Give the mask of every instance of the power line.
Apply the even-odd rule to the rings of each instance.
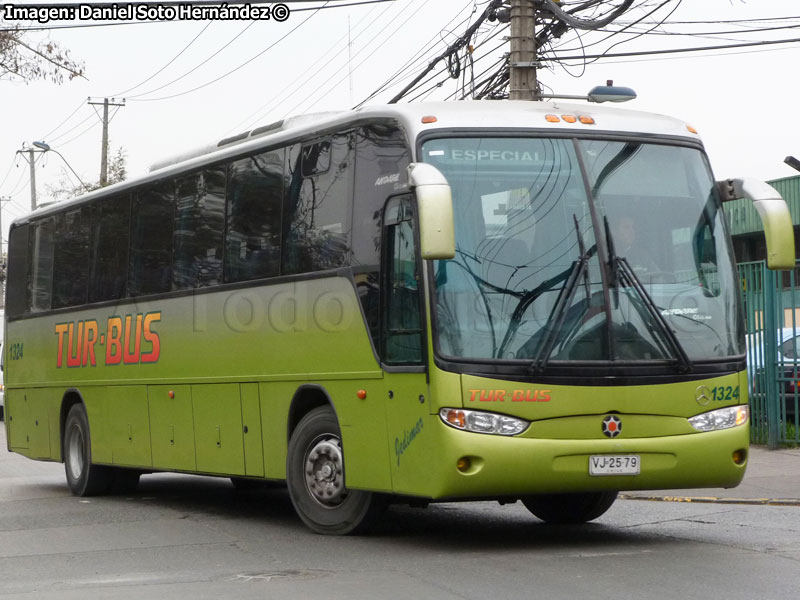
[[[191,41],[187,44],[170,60],[162,67],[147,78],[139,83],[121,92],[111,95],[114,97],[120,97],[129,92],[143,85],[161,73],[183,54],[186,50],[192,46],[197,39],[209,28],[213,21],[209,21]]]
[[[69,134],[94,116],[94,111],[85,118],[69,129],[58,135],[54,138],[49,141],[55,142]]]
[[[160,23],[170,23],[183,22],[178,20],[149,20],[145,21],[124,21],[89,23],[80,23],[60,25],[40,25],[24,27],[14,27],[0,28],[0,32],[23,32],[104,27],[135,25],[146,25]],[[342,8],[381,3],[394,2],[398,0],[361,0],[357,1],[337,0],[329,0],[333,2],[341,2],[341,4],[323,7],[291,8],[291,13],[303,12],[325,8]],[[225,2],[217,1],[205,2],[192,0],[191,5],[214,4],[277,4],[276,0],[234,0]],[[189,4],[188,0],[177,2],[159,2],[159,5],[167,6],[181,4]],[[38,7],[55,6],[71,6],[69,5],[25,5],[15,4],[14,7],[34,6]],[[288,2],[319,2],[322,0],[288,0]],[[119,5],[131,3],[115,3]],[[82,3],[74,6],[82,6]],[[282,0],[285,4],[287,0]],[[141,4],[141,2],[133,4]]]
[[[84,106],[84,102],[82,100],[75,109],[58,125],[46,134],[38,139],[45,140],[53,134],[61,127]]]
[[[374,52],[385,45],[393,36],[397,34],[410,19],[417,14],[412,11],[410,15],[401,23],[397,25],[393,25],[393,30],[389,35],[384,37],[379,45],[371,51]],[[319,93],[317,99],[309,105],[303,105],[303,112],[308,110],[324,99],[330,90],[323,93]],[[356,53],[356,57],[362,52],[379,37],[380,37],[386,29],[384,26],[360,51]],[[420,0],[413,0],[408,4],[394,18],[399,18],[402,14]],[[320,89],[334,78],[338,73],[334,73],[319,85]],[[355,70],[359,68],[373,56],[370,55],[355,66]],[[341,78],[333,84],[335,88],[345,78]]]
[[[501,5],[500,0],[492,0],[476,21],[471,25],[463,35],[454,42],[442,53],[433,59],[423,71],[409,84],[405,87],[388,102],[391,103],[396,103],[412,89],[430,72],[434,69],[436,64],[441,60],[445,59],[458,51],[466,45],[473,35],[495,9]]]
[[[558,61],[584,59],[597,59],[625,57],[668,54],[716,50],[771,45],[778,44],[795,43],[800,42],[800,38],[790,38],[792,39],[773,40],[739,43],[735,44],[669,49],[616,53],[606,53],[594,55],[578,56],[564,56],[551,58],[543,57],[540,60],[547,61]]]
[[[473,0],[470,0],[465,7],[460,10],[450,21],[443,26],[441,31],[427,42],[419,51],[409,59],[382,84],[367,97],[357,104],[354,108],[357,108],[363,105],[388,87],[390,83],[396,84],[401,81],[405,80],[407,76],[400,77],[406,72],[411,69],[428,55],[434,48],[437,38],[440,38],[445,29],[453,23],[465,9],[475,6]],[[465,20],[468,21],[469,15]]]
[[[258,22],[257,20],[251,20],[246,26],[217,50],[204,60],[188,71],[171,81],[153,89],[125,98],[129,100],[133,101],[142,96],[145,96],[163,89],[183,79],[210,61],[217,56],[237,39]]]
[[[59,147],[62,148],[67,145],[91,131],[97,126],[102,125],[100,121],[91,124],[88,128],[84,130],[80,133],[75,136],[64,142],[59,143]]]
[[[5,183],[13,169],[16,161],[11,161],[9,168],[6,173],[2,180],[1,182],[0,180],[0,189],[2,189],[2,187]]]
[[[289,98],[300,90],[316,76],[320,71],[324,69],[334,60],[346,50],[348,45],[335,54],[327,61],[318,67],[312,74],[302,73],[284,88],[252,112],[235,126],[228,130],[228,134],[240,130],[246,123],[248,129],[253,127],[258,122],[269,112],[273,109],[274,102],[282,97]],[[383,11],[355,36],[354,40],[359,38],[364,32],[389,10],[387,6]],[[363,21],[373,14],[377,7],[373,7],[367,15],[356,23],[356,27],[359,27]],[[331,51],[340,43],[348,38],[348,34],[345,34],[330,47]],[[302,80],[301,85],[294,85]],[[263,109],[270,107],[266,111]],[[255,114],[259,114],[258,118]]]
[[[128,99],[137,102],[146,101],[157,101],[170,99],[188,94],[213,84],[225,78],[239,70],[265,53],[274,47],[301,27],[317,14],[322,7],[318,8],[304,20],[275,42],[244,62],[220,76],[197,87],[172,95],[155,98],[144,98],[138,97],[152,92],[149,92]]]

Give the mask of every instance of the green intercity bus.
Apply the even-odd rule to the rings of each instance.
[[[671,118],[592,105],[500,101],[395,105],[290,119],[262,127],[159,166],[145,176],[37,210],[12,224],[9,236],[4,362],[7,448],[36,460],[64,461],[68,487],[79,496],[134,490],[142,473],[169,471],[229,477],[238,488],[283,480],[300,519],[318,533],[341,534],[363,531],[391,501],[415,504],[453,500],[521,501],[534,515],[548,522],[585,522],[604,514],[621,490],[736,486],[747,466],[749,425],[743,321],[738,282],[721,202],[736,197],[751,197],[764,220],[770,268],[794,267],[794,244],[787,206],[770,186],[751,180],[714,181],[701,141],[693,127]]]

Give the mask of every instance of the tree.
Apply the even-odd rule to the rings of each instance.
[[[0,19],[0,79],[28,82],[36,80],[48,80],[60,85],[66,76],[68,80],[83,76],[85,68],[84,63],[71,58],[68,50],[63,49],[59,44],[51,40],[35,41],[16,25]]]
[[[53,201],[57,201],[69,199],[90,191],[104,187],[97,181],[85,186],[78,184],[77,186],[69,176],[66,170],[62,167],[58,183],[55,185],[46,185],[46,193]],[[108,161],[108,179],[106,186],[124,181],[127,177],[127,173],[126,164],[127,156],[123,147],[119,147],[114,154]]]

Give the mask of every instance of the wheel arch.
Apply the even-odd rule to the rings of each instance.
[[[327,391],[323,386],[316,384],[304,384],[297,388],[290,404],[289,412],[287,422],[287,430],[286,443],[287,447],[294,431],[302,418],[314,409],[325,406],[329,406],[334,412],[338,422],[338,415],[332,399]]]

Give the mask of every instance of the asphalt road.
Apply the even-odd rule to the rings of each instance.
[[[5,438],[0,427],[0,598],[113,599],[257,598],[282,599],[449,599],[524,598],[661,599],[665,598],[786,599],[800,594],[800,507],[705,504],[620,500],[597,522],[584,526],[548,526],[533,518],[521,504],[502,506],[490,502],[436,505],[425,509],[393,507],[375,532],[367,536],[338,538],[320,536],[307,531],[293,512],[285,489],[237,493],[227,480],[167,474],[145,476],[135,495],[79,499],[68,494],[61,464],[38,463],[5,451]]]

